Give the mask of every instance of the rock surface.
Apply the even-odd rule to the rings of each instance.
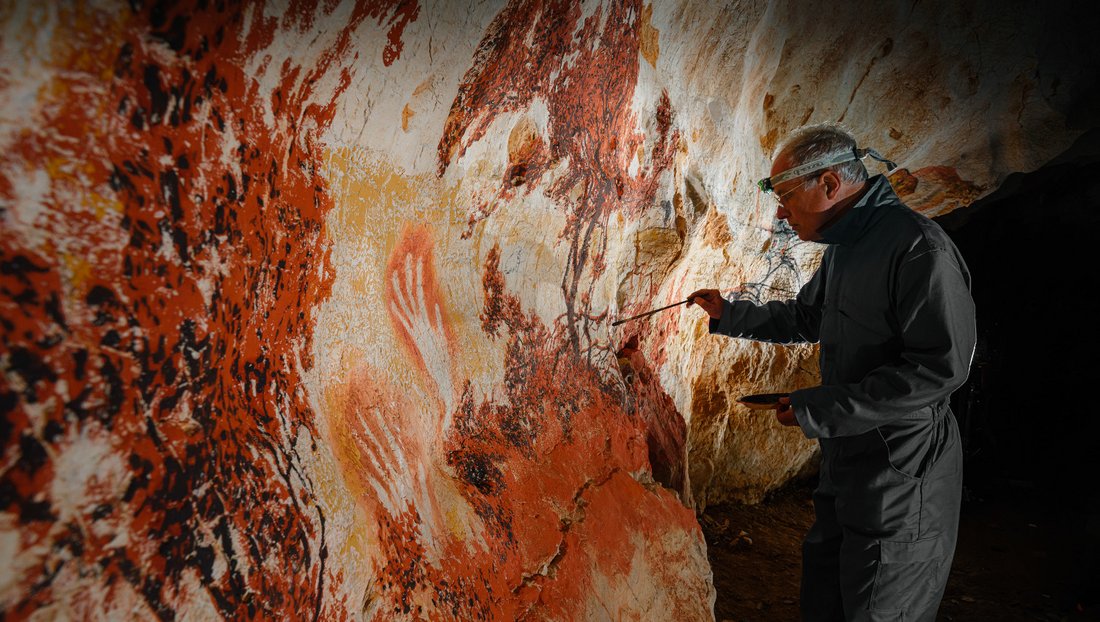
[[[760,300],[790,296],[808,279],[822,251],[793,237],[754,188],[781,136],[804,123],[842,120],[861,141],[902,164],[890,179],[915,209],[938,215],[993,190],[1008,173],[1036,168],[1096,122],[1096,109],[1083,104],[1096,61],[1074,38],[1041,31],[1037,7],[1008,11],[989,1],[964,10],[951,3],[866,4],[501,1],[463,4],[408,1],[308,2],[159,4],[140,9],[108,1],[70,6],[16,2],[0,7],[0,316],[4,453],[0,491],[0,611],[12,617],[410,619],[713,619],[714,589],[695,510],[727,497],[753,501],[811,465],[815,446],[762,413],[737,406],[739,394],[814,384],[816,350],[711,338],[700,311],[680,308],[612,328],[609,321],[676,301],[705,285]],[[1066,9],[1059,22],[1084,30]]]

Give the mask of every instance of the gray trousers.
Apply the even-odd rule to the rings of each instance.
[[[937,408],[932,417],[906,419],[855,437],[822,440],[822,462],[819,485],[814,494],[816,520],[804,540],[801,603],[803,621],[933,621],[945,589],[956,544],[962,485],[962,452],[958,428],[948,407]]]

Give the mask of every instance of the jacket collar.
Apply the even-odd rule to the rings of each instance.
[[[822,238],[820,243],[850,245],[858,241],[877,220],[881,212],[876,208],[883,205],[901,203],[886,177],[880,174],[870,178],[867,182],[869,186],[867,190],[855,205],[837,221],[821,232]]]

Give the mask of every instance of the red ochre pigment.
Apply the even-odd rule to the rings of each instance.
[[[120,17],[83,8],[61,10],[52,65],[62,69],[38,103],[46,123],[19,136],[4,164],[51,172],[53,192],[44,197],[45,244],[6,234],[0,237],[0,314],[7,369],[0,395],[5,448],[18,448],[19,457],[0,482],[2,508],[17,516],[24,549],[45,546],[5,614],[17,619],[60,598],[76,613],[103,615],[95,603],[137,598],[155,616],[170,620],[183,599],[206,598],[227,619],[346,619],[348,605],[331,597],[341,579],[327,565],[326,520],[294,442],[317,437],[299,371],[309,368],[314,307],[328,295],[332,272],[323,242],[325,213],[332,207],[313,133],[298,130],[303,117],[322,130],[331,120],[335,99],[348,86],[349,74],[338,66],[357,26],[367,18],[391,23],[384,61],[390,65],[400,54],[402,28],[418,14],[418,3],[360,2],[329,53],[313,68],[283,65],[280,86],[262,93],[241,62],[266,47],[278,29],[307,27],[313,15],[327,8],[295,1],[281,20],[263,18],[262,6],[253,4],[248,25],[240,3],[159,3],[137,14]],[[58,474],[55,462],[81,434],[96,435],[129,471],[121,490],[88,489],[83,503],[42,494]],[[341,81],[326,103],[312,103],[314,80],[338,70]],[[0,198],[13,202],[18,179],[0,178]],[[107,594],[101,599],[73,598],[87,589]],[[275,125],[264,122],[264,103],[273,108]],[[205,595],[183,589],[184,578],[200,586]],[[123,545],[111,542],[119,532],[129,537]]]
[[[410,225],[405,229],[386,266],[386,294],[384,300],[391,323],[408,353],[422,372],[427,373],[426,363],[406,325],[411,319],[403,314],[402,304],[411,304],[415,312],[426,313],[429,327],[438,332],[444,337],[448,354],[455,351],[453,331],[446,305],[441,294],[435,272],[432,248],[433,244],[429,227],[422,225]]]

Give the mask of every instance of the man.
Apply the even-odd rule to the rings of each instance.
[[[804,620],[934,620],[946,583],[955,547],[962,486],[962,458],[959,432],[948,404],[949,395],[965,381],[975,345],[975,323],[969,273],[958,250],[937,224],[903,206],[884,176],[869,178],[860,158],[868,154],[884,162],[876,153],[857,149],[855,139],[835,125],[799,129],[783,144],[761,189],[775,193],[778,218],[787,221],[800,239],[828,244],[820,267],[794,300],[757,305],[747,301],[722,299],[716,289],[700,290],[688,297],[710,315],[710,332],[774,343],[819,342],[822,385],[795,391],[781,401],[775,413],[780,424],[798,425],[808,438],[818,438],[822,455],[819,483],[814,495],[816,521],[804,540],[801,607]]]

